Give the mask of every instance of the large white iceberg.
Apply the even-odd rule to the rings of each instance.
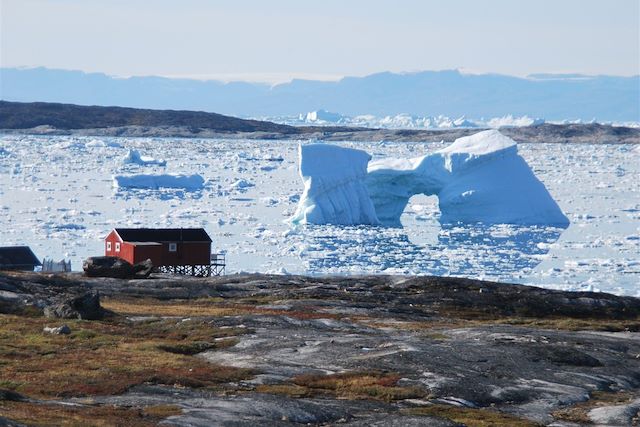
[[[190,175],[172,174],[163,174],[157,175],[140,174],[136,175],[117,175],[113,177],[113,183],[114,187],[121,188],[152,189],[169,188],[173,189],[196,190],[202,189],[204,185],[204,178],[197,174]]]
[[[366,152],[359,150],[344,148],[323,144],[300,145],[299,152],[299,170],[304,182],[304,191],[293,219],[294,222],[303,223],[322,224],[326,223],[347,225],[354,224],[379,224],[373,204],[368,192],[366,183],[367,175],[367,165],[371,158]]]
[[[518,155],[516,143],[496,130],[489,130],[456,140],[453,144],[432,154],[412,159],[383,159],[369,162],[370,157],[366,152],[323,144],[301,145],[300,150],[300,171],[305,187],[296,213],[291,220],[295,223],[332,224],[380,224],[400,227],[400,218],[410,198],[417,194],[438,195],[441,223],[480,222],[488,224],[505,223],[531,225],[552,225],[566,227],[569,221],[543,185],[535,176],[523,158]]]

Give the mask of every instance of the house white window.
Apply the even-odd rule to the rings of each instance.
[[[120,242],[116,242],[115,245],[115,250],[116,252],[120,252]]]
[[[175,243],[169,243],[169,252],[177,252],[177,244]]]
[[[107,251],[111,251],[112,249],[112,243],[110,242],[106,242],[106,249]]]

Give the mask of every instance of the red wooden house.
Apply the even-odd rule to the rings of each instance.
[[[154,229],[148,228],[116,228],[108,234],[105,240],[105,255],[119,257],[133,264],[149,259],[158,271],[182,274],[203,275],[219,274],[224,271],[224,259],[217,256],[212,256],[211,251],[212,240],[204,229],[198,228]]]

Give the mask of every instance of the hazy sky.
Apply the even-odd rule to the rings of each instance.
[[[292,77],[333,78],[346,75],[364,75],[382,71],[413,71],[457,68],[467,72],[491,72],[516,75],[544,72],[631,75],[640,74],[640,0],[634,0],[348,0],[208,0],[1,0],[0,65],[4,67],[33,66],[103,72],[117,76],[154,75],[277,81]]]

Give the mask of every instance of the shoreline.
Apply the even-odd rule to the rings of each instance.
[[[485,130],[485,128],[437,129],[373,129],[355,128],[351,129],[327,127],[298,127],[296,132],[234,131],[217,131],[209,129],[195,129],[183,126],[124,126],[101,128],[59,129],[48,126],[39,126],[25,129],[0,129],[0,135],[116,137],[129,138],[187,138],[249,140],[313,140],[351,142],[390,141],[391,142],[427,142],[450,141]],[[585,124],[557,125],[546,124],[522,127],[499,128],[499,131],[519,143],[539,143],[615,145],[640,145],[640,128],[633,128],[594,124]]]
[[[487,128],[419,129],[384,129],[338,126],[293,126],[265,121],[242,119],[210,112],[178,110],[157,110],[123,107],[87,106],[68,104],[39,102],[25,103],[4,101],[0,100],[0,134],[57,135],[124,137],[206,138],[286,140],[305,139],[331,141],[378,141],[417,142],[450,141],[482,131]],[[640,144],[640,128],[606,125],[596,123],[580,124],[559,124],[544,123],[522,127],[500,127],[500,132],[518,142],[529,143],[586,143],[609,144]]]

